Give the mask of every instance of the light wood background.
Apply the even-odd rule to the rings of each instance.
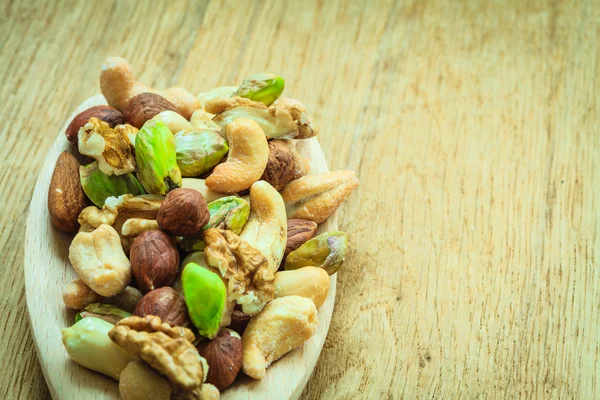
[[[599,105],[595,98],[600,91],[600,4],[593,1],[368,1],[345,2],[313,1],[149,2],[0,0],[0,341],[0,398],[44,399],[49,396],[35,354],[26,313],[23,284],[23,242],[27,209],[40,165],[64,120],[80,102],[99,91],[99,68],[106,56],[119,55],[130,60],[144,82],[160,87],[178,84],[194,92],[240,81],[245,75],[265,70],[279,72],[286,80],[286,93],[303,101],[321,128],[320,140],[332,169],[352,169],[358,172],[362,185],[339,212],[339,227],[351,235],[351,254],[338,276],[336,310],[320,361],[303,395],[303,399],[432,399],[521,398],[592,399],[600,397],[600,268],[599,222],[600,175],[595,168],[600,161]]]

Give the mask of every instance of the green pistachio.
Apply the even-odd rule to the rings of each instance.
[[[230,230],[239,235],[241,232],[249,217],[250,211],[250,207],[247,201],[237,196],[229,196],[221,198],[209,203],[207,206],[210,214],[210,221],[202,228],[205,230],[212,228],[216,228]]]
[[[227,153],[229,148],[226,141],[218,134],[213,131],[204,130],[200,131],[180,131],[175,134],[176,158],[182,176],[187,177],[194,177],[208,171],[218,164]]]
[[[103,208],[105,201],[108,197],[117,197],[126,194],[131,194],[135,196],[145,194],[144,188],[132,173],[127,173],[119,176],[113,175],[109,176],[100,171],[98,167],[98,163],[95,161],[88,165],[80,167],[80,180],[84,191],[87,196],[98,208]]]
[[[165,195],[171,190],[182,186],[181,172],[177,164],[175,142],[173,135],[165,124],[159,121],[148,120],[136,135],[135,144],[136,161],[138,178],[145,189],[152,194]]]
[[[238,89],[233,95],[248,98],[254,101],[261,102],[267,106],[270,106],[283,92],[285,85],[284,79],[274,74],[268,73],[259,73],[246,78]]]
[[[184,297],[182,281],[182,272],[187,264],[194,263],[199,265],[204,268],[210,269],[207,264],[205,260],[203,251],[193,251],[185,257],[181,264],[180,268],[180,272],[175,280],[171,286],[175,290],[183,297]]]
[[[211,339],[215,337],[219,330],[226,303],[227,293],[225,285],[219,275],[193,262],[186,264],[182,273],[182,283],[185,300],[190,318],[200,334]]]
[[[217,228],[230,230],[237,234],[240,234],[249,217],[250,211],[250,207],[247,201],[242,198],[235,196],[227,196],[211,202],[207,205],[210,215],[210,221],[202,228],[205,230],[212,228]],[[178,237],[177,241],[181,249],[187,252],[201,251],[205,249],[206,245],[202,238],[186,237]]]
[[[346,233],[338,231],[324,233],[314,238],[309,240],[297,249],[289,253],[285,261],[284,270],[293,270],[308,266],[314,266],[323,268],[330,276],[337,272],[343,263],[346,255],[348,244],[348,237]]]
[[[66,350],[69,355],[74,361],[83,366],[90,369],[104,374],[118,380],[121,372],[134,357],[125,352],[109,338],[108,333],[114,325],[99,318],[89,317],[80,320],[70,327],[62,329],[62,340]]]
[[[93,317],[105,320],[106,321],[115,324],[122,319],[131,316],[132,314],[126,311],[120,309],[112,305],[106,304],[96,303],[92,303],[85,307],[86,308],[75,316],[75,322],[78,322],[80,319],[85,318]]]

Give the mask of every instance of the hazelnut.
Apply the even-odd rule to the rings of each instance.
[[[213,340],[207,343],[202,343],[198,349],[201,356],[205,358],[209,367],[206,382],[215,386],[221,391],[231,385],[235,380],[241,368],[243,355],[242,350],[242,342],[239,334],[229,329],[222,329]]]
[[[174,243],[168,235],[159,230],[150,230],[142,233],[133,241],[130,252],[131,269],[142,292],[146,293],[163,286],[168,286],[175,280],[178,273],[179,265],[179,254]]]
[[[251,319],[251,316],[243,312],[241,305],[235,305],[234,309],[231,316],[231,322],[228,327],[233,330],[241,334],[243,333]]]
[[[195,237],[201,234],[203,226],[209,222],[210,214],[205,200],[201,193],[193,189],[178,188],[173,190],[168,193],[161,205],[156,218],[159,225],[162,230],[174,236]]]
[[[290,252],[295,250],[307,241],[311,239],[315,236],[318,224],[316,222],[300,219],[289,219],[287,222],[287,239],[286,248],[284,254],[285,258]]]
[[[271,140],[268,142],[269,150],[268,162],[261,179],[267,181],[278,191],[283,189],[285,185],[294,179],[295,175],[295,163],[294,156],[287,143],[283,140]]]
[[[162,321],[167,323],[172,326],[187,326],[189,322],[186,306],[182,297],[172,288],[168,286],[164,286],[147,293],[137,305],[133,314],[142,318],[148,315],[152,315],[160,317]]]
[[[123,112],[126,120],[132,125],[139,129],[143,126],[145,122],[151,119],[158,114],[168,110],[177,112],[177,108],[170,102],[162,96],[152,93],[141,93],[131,98]]]
[[[104,105],[98,105],[90,108],[80,113],[76,116],[74,118],[67,128],[65,132],[66,137],[71,143],[76,144],[78,143],[78,133],[81,127],[89,122],[90,119],[94,117],[109,124],[111,128],[124,123],[124,117],[122,113],[114,108]]]

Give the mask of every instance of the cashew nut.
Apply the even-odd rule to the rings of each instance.
[[[187,188],[196,190],[202,194],[206,201],[207,204],[218,199],[224,197],[228,196],[228,194],[215,192],[211,190],[207,187],[204,179],[192,178],[182,178],[182,188]]]
[[[313,300],[317,308],[320,308],[327,298],[330,284],[328,273],[324,269],[316,267],[304,267],[299,269],[290,271],[282,271],[275,273],[275,279],[274,283],[275,289],[275,297],[279,298],[287,296],[296,295]]]
[[[221,97],[231,97],[238,88],[237,86],[222,86],[213,89],[209,91],[198,94],[197,96],[203,106],[207,102],[216,98]]]
[[[312,175],[304,176],[289,183],[286,186],[281,192],[286,208],[288,217],[308,220],[320,223],[324,221],[335,212],[335,211],[359,184],[354,171],[333,171]]]
[[[269,148],[264,132],[256,122],[246,119],[238,119],[226,126],[229,154],[226,162],[218,165],[214,168],[213,172],[205,181],[207,187],[215,192],[232,193],[247,189],[262,176],[268,162]]]
[[[109,225],[103,224],[92,232],[79,232],[73,240],[69,249],[69,258],[79,278],[95,292],[105,297],[112,296],[124,291],[131,279],[131,272],[130,263],[123,250],[120,238],[116,230]]]
[[[92,290],[80,279],[76,279],[65,286],[63,290],[63,301],[67,308],[81,310],[90,304],[98,302],[103,298]]]
[[[131,65],[124,59],[117,57],[110,57],[103,63],[100,78],[101,90],[109,105],[123,112],[130,99],[136,95],[146,92],[158,94],[164,97],[173,104],[184,118],[188,119],[192,116],[193,111],[200,108],[201,104],[197,97],[180,87],[172,87],[165,90],[157,90],[144,85],[135,79]]]
[[[220,134],[221,127],[211,120],[214,115],[207,112],[204,110],[200,109],[195,111],[190,118],[190,124],[195,128],[204,130],[204,129],[213,131]]]
[[[286,247],[287,239],[287,220],[285,206],[281,196],[267,181],[258,181],[251,186],[250,193],[250,216],[240,235],[240,238],[262,253],[268,262],[268,269],[271,273],[275,273],[279,267]]]
[[[154,116],[151,120],[159,121],[165,124],[171,132],[173,134],[174,134],[182,130],[193,130],[194,127],[189,121],[179,114],[171,110],[167,110],[160,113]]]
[[[133,312],[136,305],[142,299],[143,295],[138,289],[128,285],[123,292],[111,297],[105,297],[101,296],[88,287],[81,279],[76,279],[64,286],[63,293],[63,301],[67,308],[82,310],[89,305],[93,303],[102,303],[111,304],[129,312]]]
[[[245,374],[255,379],[262,379],[266,374],[266,369],[275,361],[292,350],[301,346],[315,334],[319,320],[317,310],[312,300],[297,296],[288,296],[272,300],[259,315],[252,318],[242,336],[243,350],[243,370]]]
[[[160,229],[158,224],[156,220],[147,219],[139,218],[130,218],[125,221],[122,226],[121,231],[122,236],[138,236],[142,233],[146,231],[151,230]]]

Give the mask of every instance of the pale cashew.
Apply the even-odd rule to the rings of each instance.
[[[266,374],[266,369],[275,361],[292,350],[301,346],[315,334],[319,320],[317,310],[312,300],[297,296],[289,296],[272,300],[259,315],[252,318],[242,336],[243,350],[243,371],[253,379],[262,379]]]
[[[92,290],[80,279],[76,279],[65,286],[63,290],[63,301],[66,306],[67,307],[72,309],[81,310],[90,304],[100,302],[103,297]]]
[[[255,121],[244,119],[237,119],[226,127],[229,150],[229,155],[226,162],[218,165],[214,168],[213,172],[205,181],[207,187],[216,192],[231,193],[238,192],[247,189],[262,176],[268,162],[269,148],[264,132]]]
[[[88,287],[81,279],[75,279],[64,287],[62,295],[64,304],[69,308],[78,310],[82,310],[89,305],[93,303],[105,303],[114,305],[121,309],[129,312],[133,312],[138,302],[142,299],[143,295],[138,289],[128,285],[123,292],[111,297],[105,297],[101,296]]]
[[[195,128],[204,130],[204,129],[213,131],[216,133],[221,133],[221,127],[211,120],[214,115],[207,112],[204,110],[200,109],[195,111],[190,118],[190,124]]]
[[[324,269],[315,267],[304,267],[296,270],[286,271],[282,271],[275,273],[275,279],[274,283],[275,289],[275,297],[278,298],[295,295],[313,300],[317,308],[320,308],[327,298],[330,284],[329,275]]]
[[[147,92],[157,94],[164,97],[173,104],[184,118],[189,119],[194,110],[201,108],[200,100],[184,89],[179,87],[172,87],[162,91],[151,88],[139,82],[135,79],[131,65],[124,59],[117,57],[110,57],[103,63],[100,78],[101,90],[109,105],[120,111],[123,111],[130,99],[136,95]]]
[[[148,219],[136,218],[130,218],[125,221],[122,226],[121,231],[121,236],[137,236],[146,231],[151,230],[160,229],[157,221]]]
[[[120,238],[116,230],[109,225],[103,224],[92,232],[81,232],[76,235],[69,249],[69,258],[79,278],[95,292],[105,297],[112,296],[124,291],[131,279],[131,272],[130,263],[123,250]]]
[[[341,204],[359,184],[354,171],[332,171],[313,175],[304,176],[287,184],[281,192],[287,212],[288,217],[291,219],[298,218],[313,221],[317,223],[321,223],[334,213]]]
[[[287,239],[287,220],[285,206],[281,196],[267,181],[258,181],[251,186],[250,193],[250,205],[251,209],[250,216],[240,235],[240,238],[262,253],[268,262],[268,268],[271,273],[275,273],[279,267],[286,247]]]
[[[163,123],[168,127],[172,134],[174,134],[182,130],[194,130],[194,127],[189,121],[179,114],[171,110],[167,110],[160,113],[154,116],[151,120],[159,121]]]
[[[219,97],[232,97],[233,93],[237,91],[238,87],[236,86],[222,86],[213,89],[207,92],[204,92],[197,95],[202,107],[209,101]]]
[[[194,178],[182,178],[182,188],[186,188],[193,189],[201,193],[205,199],[207,204],[209,203],[223,197],[229,196],[228,194],[215,192],[211,190],[207,187],[204,179]]]

